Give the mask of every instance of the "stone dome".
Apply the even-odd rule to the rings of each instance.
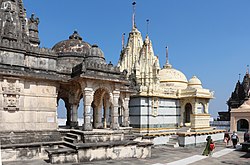
[[[88,61],[91,61],[99,63],[106,63],[103,51],[97,46],[99,45],[94,44],[90,49],[89,53],[86,57],[87,62]]]
[[[83,41],[81,36],[79,35],[77,31],[73,31],[75,32],[70,36],[69,35],[69,39],[67,40],[62,41],[54,45],[54,47],[52,48],[55,52],[59,54],[59,58],[61,56],[79,56],[84,57],[88,54],[91,47],[88,43]]]
[[[180,71],[173,68],[172,67],[170,64],[166,64],[163,69],[162,68],[159,72],[160,83],[162,84],[163,83],[167,85],[165,86],[169,86],[174,87],[180,89],[185,89],[187,86],[188,81],[187,80],[186,76]]]
[[[198,88],[202,88],[202,84],[200,80],[195,76],[194,76],[188,81],[188,85],[189,87]]]

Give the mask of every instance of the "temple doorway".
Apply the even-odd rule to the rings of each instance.
[[[245,131],[249,129],[249,124],[247,120],[245,119],[241,119],[237,121],[237,131]]]
[[[189,103],[188,102],[185,106],[184,116],[183,120],[184,118],[183,124],[184,122],[184,126],[190,126],[191,120],[192,109],[192,105]]]

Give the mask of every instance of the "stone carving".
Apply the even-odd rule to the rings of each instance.
[[[152,116],[156,117],[158,114],[159,100],[157,97],[153,97],[152,100]]]
[[[19,95],[8,94],[4,94],[4,102],[5,104],[4,109],[10,111],[14,110],[15,112],[15,110],[19,110]]]
[[[9,80],[9,82],[8,83],[7,79],[4,79],[2,86],[3,96],[4,99],[3,100],[4,110],[13,111],[19,110],[19,104],[20,92],[21,90],[19,86],[19,80]]]
[[[29,30],[29,39],[31,43],[37,45],[37,47],[40,43],[40,41],[38,35],[38,26],[39,22],[40,22],[38,17],[35,18],[35,14],[32,14],[31,17],[28,22]]]
[[[10,14],[9,12],[6,16],[6,20],[4,26],[4,37],[9,39],[16,40],[17,38],[15,26],[13,20],[13,19]]]

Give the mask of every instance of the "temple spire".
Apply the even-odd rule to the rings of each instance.
[[[135,1],[131,4],[133,5],[133,9],[132,22],[132,29],[136,28],[135,20],[136,8],[136,2]]]
[[[247,65],[246,75],[247,74],[249,74],[249,65]]]

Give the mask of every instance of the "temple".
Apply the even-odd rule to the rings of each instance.
[[[203,88],[201,81],[195,76],[188,80],[184,74],[172,66],[169,61],[168,46],[166,50],[166,64],[161,68],[158,57],[154,54],[153,45],[148,34],[143,38],[141,33],[136,26],[135,13],[135,2],[133,6],[132,28],[129,34],[127,44],[124,43],[117,66],[110,62],[106,62],[104,54],[97,44],[89,44],[76,30],[66,39],[57,43],[51,48],[41,48],[39,36],[39,18],[33,14],[28,19],[22,0],[0,0],[0,7],[0,127],[1,139],[4,160],[15,160],[29,158],[49,158],[50,163],[76,162],[109,159],[117,159],[130,157],[139,158],[151,157],[151,144],[165,144],[170,142],[170,138],[174,139],[178,145],[185,146],[205,143],[206,135],[211,135],[214,140],[222,140],[222,131],[214,131],[209,124],[209,100],[213,98],[213,93],[208,89]],[[57,111],[59,99],[64,101],[67,114],[66,129],[58,128]],[[83,125],[78,124],[78,107],[83,107]],[[79,105],[82,98],[83,104]],[[102,155],[96,155],[97,151]],[[31,151],[26,153],[27,148]],[[119,151],[114,150],[119,147]]]
[[[131,96],[129,105],[130,125],[138,132],[143,133],[147,133],[167,131],[175,131],[182,127],[186,127],[187,130],[195,131],[202,130],[210,130],[209,120],[210,116],[208,112],[209,101],[213,96],[213,92],[207,89],[204,89],[200,80],[195,76],[187,80],[186,76],[180,71],[172,67],[169,61],[168,47],[166,47],[166,62],[162,69],[160,66],[158,57],[154,54],[153,45],[148,34],[146,36],[143,40],[141,33],[136,26],[134,12],[132,20],[132,28],[129,34],[127,45],[122,49],[118,65],[120,71],[127,70],[128,75],[133,87],[137,92]]]
[[[239,79],[237,83],[236,84],[235,89],[232,93],[231,96],[227,102],[228,108],[228,112],[224,115],[222,116],[226,116],[225,118],[230,120],[230,130],[233,131],[245,131],[249,129],[250,113],[249,95],[250,83],[250,77],[248,69],[244,77],[242,82],[241,83]]]
[[[1,132],[19,132],[40,131],[45,132],[44,136],[55,133],[58,129],[57,118],[57,110],[58,100],[62,99],[65,103],[67,111],[67,125],[72,128],[77,127],[78,112],[77,111],[81,97],[84,101],[84,122],[82,129],[88,131],[94,128],[111,128],[115,130],[122,126],[129,126],[128,119],[129,115],[128,104],[130,96],[129,82],[126,78],[126,72],[121,72],[119,68],[110,63],[106,63],[104,54],[100,48],[95,44],[92,45],[84,41],[76,30],[67,40],[58,42],[52,49],[39,48],[40,41],[38,36],[39,30],[39,18],[32,14],[30,18],[26,18],[26,14],[21,0],[16,1],[8,0],[1,1],[0,23],[1,27],[0,36],[0,101],[0,128]],[[121,123],[118,123],[118,109],[122,111]],[[39,139],[43,140],[45,137],[39,133]],[[91,121],[92,115],[94,122]]]

